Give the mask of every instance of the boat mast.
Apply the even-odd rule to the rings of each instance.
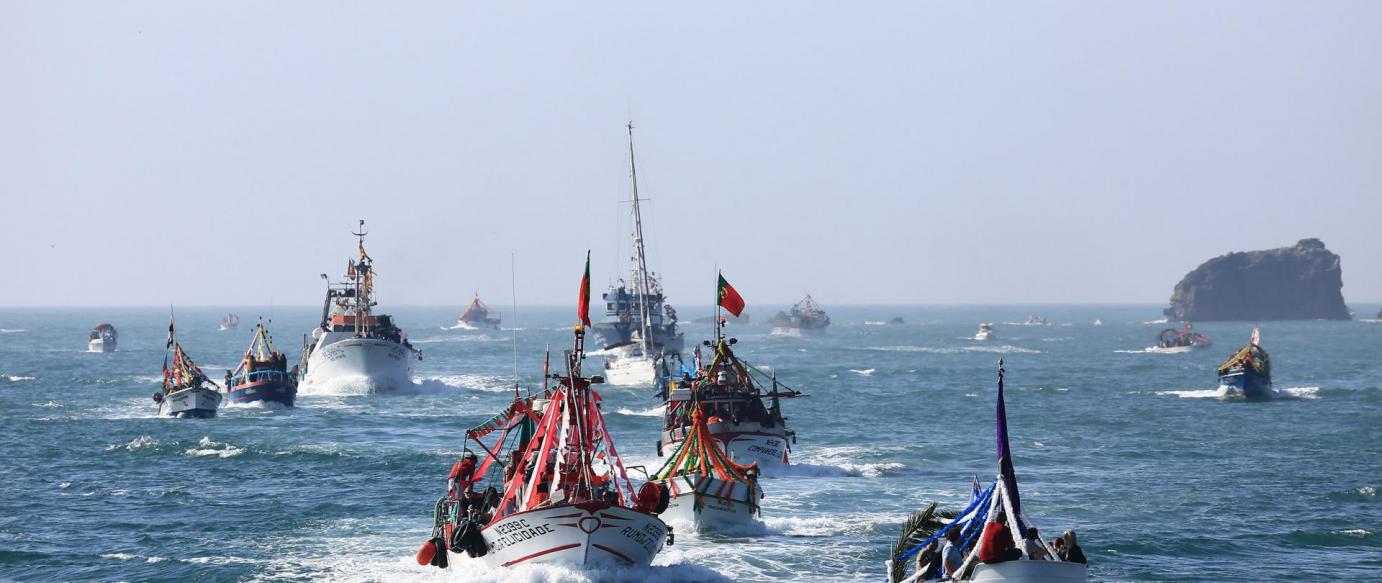
[[[360,218],[358,231],[351,233],[357,236],[357,241],[361,256],[354,276],[355,294],[355,329],[356,337],[363,336],[365,318],[368,310],[369,296],[368,286],[362,285],[366,278],[366,274],[370,268],[366,261],[363,245],[363,236],[368,233],[364,228],[364,220]]]
[[[633,276],[635,287],[635,295],[638,299],[640,308],[640,325],[641,345],[645,356],[649,356],[652,338],[651,323],[651,315],[648,303],[651,287],[648,277],[639,202],[634,146],[632,135],[632,121],[626,125],[628,133],[634,227]]]

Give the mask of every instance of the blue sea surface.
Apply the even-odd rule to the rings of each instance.
[[[400,395],[303,394],[292,411],[233,405],[209,421],[158,418],[150,396],[158,388],[167,320],[166,308],[0,309],[0,581],[497,581],[506,580],[883,581],[888,550],[907,514],[935,499],[956,510],[965,503],[973,476],[989,482],[995,473],[994,420],[996,361],[1006,359],[1010,432],[1025,511],[1048,538],[1074,528],[1090,561],[1091,579],[1157,581],[1382,580],[1382,384],[1382,322],[1263,322],[1262,343],[1271,354],[1279,398],[1265,403],[1218,397],[1214,367],[1248,339],[1251,322],[1202,323],[1196,328],[1216,340],[1209,349],[1175,355],[1145,351],[1164,324],[1155,306],[826,306],[834,322],[822,337],[775,336],[765,323],[731,327],[740,355],[810,396],[784,402],[789,425],[798,433],[791,470],[765,477],[762,530],[714,537],[680,533],[647,573],[580,572],[548,566],[494,571],[463,561],[446,571],[416,565],[412,555],[430,534],[433,505],[462,449],[465,429],[490,417],[512,399],[516,371],[523,388],[535,388],[546,346],[556,355],[570,347],[573,308],[520,307],[500,331],[452,330],[458,307],[387,307],[423,351],[414,391]],[[294,362],[319,312],[311,307],[178,309],[179,337],[189,354],[217,380],[248,345],[256,316],[271,318],[275,340]],[[605,413],[626,464],[653,465],[660,417],[653,391],[605,387]],[[117,353],[85,353],[87,333],[98,322],[112,322],[121,332]],[[710,325],[685,324],[689,346],[711,336]],[[973,341],[979,322],[997,322],[997,340]],[[240,330],[216,331],[227,311],[242,316]],[[1052,325],[1021,326],[1030,312],[1041,312]],[[756,322],[766,322],[774,308],[749,306]],[[1377,306],[1354,306],[1360,314],[1375,314]],[[896,315],[906,324],[882,325]]]

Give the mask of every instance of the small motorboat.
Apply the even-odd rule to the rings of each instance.
[[[118,333],[112,325],[107,323],[98,323],[89,334],[88,352],[112,352],[116,350],[118,341]]]
[[[996,339],[996,332],[992,323],[981,323],[978,332],[974,335],[974,340],[981,341]]]
[[[1168,350],[1182,349],[1187,350],[1206,347],[1212,345],[1213,341],[1207,336],[1194,331],[1192,324],[1186,322],[1181,330],[1170,328],[1164,329],[1158,334],[1157,343],[1157,349]]]
[[[228,399],[234,403],[270,402],[287,407],[293,407],[297,391],[297,367],[288,371],[286,354],[275,350],[263,322],[256,324],[255,334],[238,367],[233,371],[228,371],[225,379]]]
[[[222,400],[218,385],[211,381],[186,353],[176,340],[174,323],[170,318],[169,333],[165,358],[161,391],[153,395],[153,401],[157,404],[160,415],[182,418],[207,418],[215,416]]]
[[[662,357],[659,351],[643,342],[640,335],[635,332],[633,341],[606,348],[604,367],[606,380],[610,385],[621,386],[653,387],[656,383],[658,369],[662,361]]]
[[[1220,392],[1227,396],[1241,396],[1250,400],[1270,400],[1274,395],[1271,376],[1271,363],[1267,352],[1259,346],[1260,334],[1258,327],[1254,326],[1249,343],[1240,349],[1217,368]]]
[[[1044,317],[1039,315],[1031,314],[1024,324],[1027,325],[1049,325],[1049,321]]]
[[[731,461],[723,448],[723,444],[711,434],[703,411],[697,407],[693,414],[691,433],[668,457],[667,461],[652,477],[652,482],[663,486],[669,492],[670,500],[666,510],[661,516],[668,523],[688,525],[697,532],[711,532],[724,529],[733,529],[756,521],[761,514],[759,502],[763,494],[758,482],[758,467],[756,463],[744,465]]]
[[[1095,319],[1092,324],[1094,326],[1102,326],[1103,324],[1101,320],[1099,319]]]
[[[221,321],[218,328],[219,331],[233,330],[238,328],[241,319],[236,314],[230,313],[225,316]]]
[[[889,583],[914,583],[939,579],[946,573],[940,568],[941,546],[954,531],[961,546],[962,564],[948,580],[957,581],[1018,583],[1082,583],[1087,581],[1087,567],[1081,550],[1078,556],[1063,555],[1045,540],[1026,541],[1022,536],[1026,528],[1036,528],[1022,505],[1009,442],[1004,397],[1004,368],[1000,359],[996,415],[997,457],[999,471],[994,483],[982,490],[976,477],[968,505],[958,513],[939,511],[935,502],[910,516],[885,563]],[[997,549],[984,549],[989,539],[1009,549],[997,558]],[[909,576],[907,566],[920,563]],[[996,536],[983,536],[987,530]]]

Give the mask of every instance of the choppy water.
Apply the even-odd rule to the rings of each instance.
[[[1144,352],[1160,328],[1156,307],[1044,307],[1052,326],[998,325],[999,341],[970,341],[979,321],[1023,322],[1028,307],[864,307],[831,309],[834,324],[824,338],[771,336],[763,324],[734,329],[742,355],[812,396],[786,403],[789,424],[799,433],[791,472],[765,480],[764,529],[751,535],[700,537],[681,532],[653,572],[580,574],[552,567],[501,571],[418,568],[411,556],[429,533],[432,505],[461,446],[463,429],[491,415],[510,397],[516,340],[521,376],[529,382],[539,375],[543,346],[568,347],[570,308],[521,309],[518,331],[451,331],[456,309],[410,308],[393,311],[425,353],[416,394],[400,396],[303,395],[294,411],[231,406],[214,420],[157,419],[149,397],[157,385],[166,315],[159,309],[2,310],[0,321],[0,579],[184,581],[441,580],[882,580],[882,561],[904,515],[933,498],[961,505],[974,473],[988,480],[994,471],[992,416],[995,360],[1008,360],[1013,446],[1026,509],[1047,535],[1076,527],[1097,580],[1376,580],[1382,576],[1382,507],[1375,491],[1382,483],[1382,324],[1371,322],[1273,322],[1262,329],[1283,399],[1253,404],[1216,398],[1213,367],[1249,335],[1249,323],[1207,323],[1198,327],[1218,342],[1207,350],[1178,355]],[[216,379],[248,343],[255,314],[272,315],[279,344],[293,359],[316,314],[313,308],[179,310],[180,334],[186,348]],[[633,464],[653,462],[658,403],[645,392],[606,387],[606,412],[621,450]],[[86,332],[98,321],[112,321],[121,332],[119,353],[85,354]],[[241,331],[216,332],[216,324],[227,310],[243,316]],[[689,325],[688,340],[706,337],[710,327]],[[906,325],[868,325],[897,315],[906,316]]]

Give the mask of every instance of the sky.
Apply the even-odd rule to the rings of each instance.
[[[793,302],[809,291],[821,303],[1165,303],[1178,279],[1203,261],[1229,251],[1274,248],[1316,236],[1341,256],[1347,301],[1381,302],[1382,198],[1382,3],[1376,2],[369,2],[84,2],[0,0],[0,250],[0,305],[313,305],[322,301],[321,273],[343,274],[358,219],[366,219],[381,304],[463,305],[476,292],[498,305],[573,303],[587,248],[597,291],[627,273],[630,229],[626,122],[633,120],[650,263],[677,306],[712,301],[717,266],[752,305]]]

